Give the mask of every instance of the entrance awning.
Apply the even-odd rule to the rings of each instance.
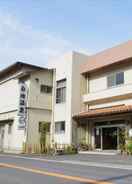
[[[114,115],[124,113],[128,113],[132,112],[132,105],[120,105],[116,106],[108,107],[103,108],[93,109],[87,111],[81,112],[78,114],[72,117],[77,120],[78,119],[89,118],[87,119],[93,118],[105,116],[110,115]]]

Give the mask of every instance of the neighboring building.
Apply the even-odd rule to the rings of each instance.
[[[52,140],[50,140],[54,143],[61,144],[67,144],[69,145],[76,142],[76,129],[73,127],[77,125],[76,124],[72,118],[73,114],[80,112],[81,108],[80,100],[81,102],[80,90],[81,86],[80,85],[80,65],[85,62],[86,62],[87,58],[87,56],[76,52],[72,52],[61,57],[54,61],[53,62],[50,66],[51,67],[56,69],[56,72],[54,80],[54,101],[53,105],[52,128]]]
[[[78,125],[78,136],[77,134],[78,143],[83,142],[90,144],[93,148],[101,150],[115,150],[119,149],[121,140],[120,134],[124,129],[129,131],[132,127],[132,41],[128,41],[128,42],[104,51],[92,56],[87,59],[87,63],[81,66],[82,83],[82,87],[81,91],[82,95],[82,109],[78,115],[77,113],[74,117]]]
[[[49,127],[51,122],[52,104],[53,70],[51,70],[32,65],[19,62],[16,63],[1,71],[0,74],[0,148],[2,151],[15,152],[21,152],[23,147],[23,143],[25,142],[30,145],[40,144],[40,138],[39,127],[41,122],[45,122],[49,123]]]

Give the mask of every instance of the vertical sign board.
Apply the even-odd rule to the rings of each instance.
[[[18,124],[19,122],[18,127],[19,129],[23,129],[26,128],[26,124],[27,112],[26,113],[27,109],[27,84],[26,86],[25,82],[21,81],[19,84],[20,93],[18,94],[20,95],[19,98],[18,115],[18,120],[19,118]]]
[[[130,129],[129,130],[129,137],[132,137],[132,128]]]

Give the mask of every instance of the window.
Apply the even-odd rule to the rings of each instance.
[[[12,130],[12,124],[9,124],[8,127],[8,134],[11,134]]]
[[[42,127],[42,122],[39,122],[38,131],[40,134]]]
[[[116,76],[116,85],[124,84],[124,72],[119,72],[121,73],[117,73]]]
[[[59,122],[55,122],[55,133],[64,133],[65,131],[65,121],[61,121]]]
[[[108,76],[107,79],[107,86],[110,87],[115,86],[115,76],[116,75],[112,74]]]
[[[39,122],[38,129],[39,133],[43,132],[42,131],[46,131],[47,133],[50,132],[50,122]],[[42,130],[42,129],[43,129],[44,130]]]
[[[51,93],[52,91],[52,87],[50,86],[45,85],[41,85],[40,88],[41,93]]]
[[[57,86],[56,89],[56,103],[64,103],[66,100],[66,79],[62,79],[64,80],[57,81],[56,86]]]
[[[107,87],[110,88],[108,87],[113,87],[119,85],[124,84],[124,72],[120,72],[112,74],[107,77]]]

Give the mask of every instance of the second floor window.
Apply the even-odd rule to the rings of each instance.
[[[66,79],[62,79],[64,80],[57,81],[56,86],[56,103],[64,103],[66,100]]]
[[[108,76],[107,79],[107,86],[108,88],[123,84],[124,84],[124,72],[116,72],[118,73],[114,73]]]
[[[50,86],[45,85],[41,85],[40,88],[40,92],[43,93],[52,93],[52,87]]]

